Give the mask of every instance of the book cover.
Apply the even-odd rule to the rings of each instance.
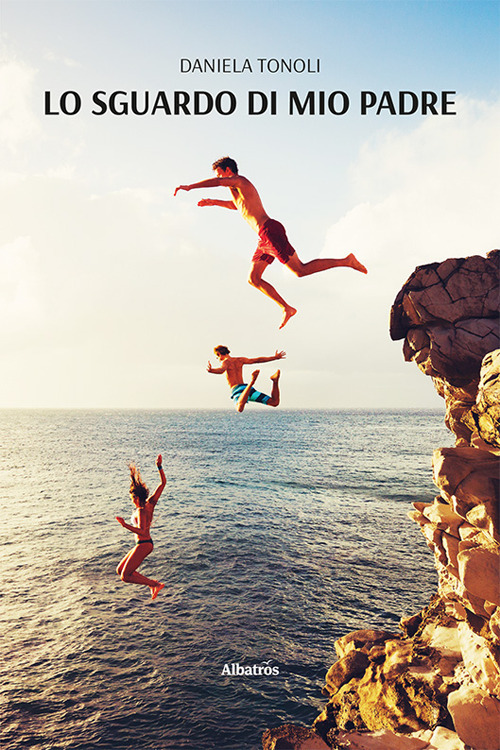
[[[134,653],[132,608],[121,610],[116,601],[126,595],[114,573],[123,537],[113,519],[127,501],[127,460],[137,460],[152,478],[156,453],[162,451],[181,519],[182,473],[196,445],[203,445],[188,492],[227,501],[231,488],[218,489],[210,451],[224,453],[241,493],[275,492],[272,469],[292,477],[293,529],[309,523],[312,507],[300,513],[301,484],[322,492],[297,470],[315,429],[324,430],[326,417],[300,428],[293,415],[346,411],[350,414],[444,409],[429,380],[403,360],[400,344],[389,339],[389,313],[397,293],[417,266],[449,258],[485,254],[496,246],[498,203],[498,2],[398,0],[70,0],[0,0],[2,38],[0,279],[2,319],[2,408],[47,421],[9,426],[13,442],[39,429],[46,455],[27,447],[22,463],[8,455],[5,469],[9,487],[46,500],[9,539],[53,518],[40,538],[47,565],[91,567],[100,602],[78,595],[55,615],[51,596],[32,604],[42,631],[54,616],[63,644],[65,620],[74,631],[61,655],[57,708],[49,708],[53,693],[17,679],[7,699],[38,689],[26,719],[13,712],[8,729],[9,748],[22,747],[23,736],[45,748],[50,725],[60,747],[132,747],[141,736],[142,747],[256,750],[263,729],[287,721],[310,724],[321,709],[322,666],[315,651],[306,678],[309,642],[326,617],[331,640],[355,626],[333,628],[320,603],[307,616],[312,632],[293,635],[290,649],[270,617],[261,647],[210,660],[210,636],[192,664],[189,642],[169,659],[169,609],[154,603],[139,626],[166,639]],[[279,410],[252,402],[238,415],[225,377],[213,377],[205,369],[219,367],[213,348],[220,345],[249,360],[287,353],[280,363],[262,363],[254,387],[273,399],[273,373],[281,370]],[[336,259],[339,266],[301,274],[276,258],[255,282],[251,266],[263,226],[261,210],[282,225],[302,267],[318,259]],[[77,658],[78,617],[102,605],[102,619],[81,636],[92,650],[106,622],[123,644],[124,654],[104,666],[94,650],[85,667]],[[226,155],[237,162],[238,171],[259,194],[259,207],[238,204],[238,186],[196,184],[216,177],[211,164]],[[345,451],[342,466],[368,446],[368,431],[350,441],[331,423],[321,439]],[[86,490],[93,498],[86,521],[97,526],[95,548],[79,528],[88,513],[58,515],[65,493],[85,507]],[[7,548],[14,581],[19,558],[26,574],[35,554],[26,540],[26,549]],[[237,669],[255,667],[238,699],[232,712],[230,696],[241,676]],[[210,634],[211,598],[218,596],[214,582],[198,613]],[[190,676],[177,705],[169,681],[173,672],[181,685],[183,669]],[[204,552],[195,545],[196,564],[182,572],[194,587]],[[276,566],[272,585],[294,573],[294,559]],[[132,706],[111,707],[114,678]],[[256,437],[263,475],[244,452]],[[174,532],[187,539],[194,503]],[[59,517],[72,545],[58,551]],[[296,456],[282,458],[297,424]],[[136,685],[151,680],[151,705],[145,689],[134,703]],[[290,691],[284,687],[286,664],[296,664]],[[368,470],[364,464],[352,485],[367,487]],[[164,412],[180,413],[185,422],[161,422]],[[135,424],[114,421],[118,413],[134,414]],[[105,708],[90,697],[93,690],[105,693]],[[146,674],[134,670],[146,648]],[[235,566],[251,565],[251,546]],[[64,428],[61,414],[81,415]],[[180,587],[173,601],[186,602],[186,589]],[[224,627],[219,623],[214,637],[225,643]],[[86,704],[80,725],[73,707]],[[310,553],[302,547],[293,552],[300,561]],[[368,273],[346,261],[353,254]],[[356,600],[357,580],[345,584]],[[212,410],[227,421],[210,423]],[[71,715],[64,741],[64,711]],[[101,422],[85,421],[97,409]],[[425,477],[424,457],[415,472]],[[234,598],[246,596],[237,583]]]

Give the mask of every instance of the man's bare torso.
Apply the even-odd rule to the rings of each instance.
[[[244,218],[254,230],[258,233],[269,217],[265,211],[259,195],[254,185],[245,177],[239,175],[234,177],[234,186],[228,185],[232,195],[234,204]]]

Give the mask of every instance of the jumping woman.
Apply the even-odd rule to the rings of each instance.
[[[149,497],[149,490],[141,477],[139,470],[132,463],[129,468],[131,476],[130,495],[136,509],[131,519],[131,524],[127,524],[122,517],[115,517],[122,526],[136,535],[136,546],[126,554],[117,567],[116,571],[123,581],[133,583],[145,585],[150,588],[152,601],[156,598],[164,585],[155,580],[147,578],[136,571],[143,561],[153,550],[153,544],[150,534],[150,530],[154,509],[161,495],[166,484],[166,478],[162,466],[162,457],[160,453],[156,460],[156,465],[160,474],[160,483],[151,497]]]

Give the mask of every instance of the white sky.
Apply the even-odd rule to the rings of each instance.
[[[1,0],[2,54],[0,73],[0,181],[2,216],[0,227],[0,293],[2,372],[1,406],[44,407],[231,408],[224,379],[206,374],[205,367],[215,345],[225,343],[235,355],[259,356],[284,348],[282,403],[284,408],[389,407],[440,407],[431,382],[402,359],[402,342],[391,342],[388,332],[389,309],[400,287],[418,264],[490,251],[498,245],[499,2],[421,1],[239,2],[136,0]],[[300,280],[275,261],[266,276],[300,313],[280,332],[280,309],[246,282],[257,237],[235,212],[195,206],[200,197],[227,197],[216,190],[173,194],[176,185],[210,177],[212,160],[226,154],[235,157],[242,173],[256,183],[268,214],[282,221],[302,260],[355,253],[370,268],[368,277],[343,268]],[[91,93],[95,91],[234,91],[239,109],[232,116],[92,116]],[[359,91],[456,90],[456,117],[359,115]],[[180,74],[179,58],[248,58],[255,67],[256,58],[321,58],[321,74]],[[348,115],[289,116],[284,105],[289,91],[346,91],[352,99]],[[82,97],[82,111],[73,117],[43,115],[43,93],[50,90],[54,104],[63,91],[78,91]],[[278,115],[251,117],[244,111],[248,90],[278,91]],[[257,386],[267,392],[272,364],[263,366]]]

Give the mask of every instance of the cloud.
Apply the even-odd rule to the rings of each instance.
[[[372,372],[367,385],[375,403],[382,403],[374,388],[378,379],[390,383],[390,372],[398,373],[402,359],[399,345],[390,341],[388,333],[390,309],[400,288],[417,266],[450,258],[477,254],[484,255],[498,245],[498,174],[500,105],[462,99],[458,103],[459,115],[450,119],[430,118],[411,131],[389,132],[364,143],[350,172],[353,207],[328,230],[323,256],[339,256],[339,248],[353,250],[370,271],[362,286],[356,274],[344,274],[331,305],[334,320],[340,323],[334,331],[335,343],[325,354],[325,362],[334,367],[335,348],[356,365],[355,370]],[[318,287],[316,291],[318,304],[327,289]],[[431,393],[432,385],[420,377],[422,387]],[[398,395],[395,390],[391,397],[397,400]]]
[[[36,135],[40,128],[39,122],[32,110],[29,103],[31,93],[37,70],[23,62],[3,59],[0,63],[0,139],[10,150],[15,151],[20,144]]]
[[[43,58],[50,62],[60,63],[67,67],[72,68],[80,68],[83,66],[78,62],[71,58],[66,57],[58,55],[49,49],[44,50]]]
[[[416,265],[464,255],[483,254],[492,249],[497,241],[499,143],[500,103],[491,104],[462,98],[457,100],[458,116],[429,118],[411,132],[389,132],[364,144],[350,172],[355,205],[344,217],[328,230],[325,255],[333,248],[341,246],[356,248],[373,269],[384,273],[386,278],[401,278],[412,272]]]

